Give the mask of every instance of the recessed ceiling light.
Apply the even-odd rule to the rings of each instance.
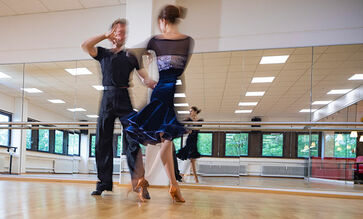
[[[7,79],[12,77],[4,73],[0,72],[0,79]]]
[[[178,114],[189,114],[191,112],[187,111],[177,111]]]
[[[252,81],[250,82],[253,83],[271,83],[274,79],[276,77],[253,77]]]
[[[350,91],[352,90],[350,89],[335,89],[337,90],[332,90],[327,93],[328,94],[344,94],[349,92]]]
[[[354,74],[353,76],[348,79],[349,80],[363,80],[363,74]]]
[[[21,90],[23,90],[28,93],[41,93],[44,92],[36,88],[21,88]]]
[[[235,112],[236,114],[241,113],[250,113],[253,111],[251,110],[235,110]]]
[[[71,68],[69,69],[65,69],[66,71],[72,75],[76,76],[77,75],[88,75],[93,73],[91,72],[86,68]]]
[[[69,108],[71,109],[66,109],[72,112],[76,112],[87,111],[85,109],[81,108]]]
[[[49,102],[54,103],[58,103],[56,104],[61,103],[66,103],[62,100],[58,99],[48,99]]]
[[[238,106],[256,106],[258,103],[259,102],[239,102]]]
[[[246,92],[245,96],[263,96],[265,92],[263,91],[260,91],[256,92]]]
[[[261,59],[260,64],[274,64],[285,63],[287,60],[289,56],[290,55],[283,55],[281,56],[263,56]]]
[[[315,101],[311,104],[314,105],[325,105],[331,103],[329,102],[333,102],[330,100],[328,101]]]
[[[92,118],[98,118],[100,116],[96,115],[87,115],[87,117]]]
[[[92,87],[96,89],[97,90],[104,90],[104,87],[101,85],[93,85]]]
[[[174,103],[174,106],[177,107],[187,107],[190,105],[187,103]]]
[[[318,109],[311,109],[311,112],[310,109],[303,109],[301,110],[300,111],[300,112],[305,113],[313,112],[317,110]]]
[[[174,97],[186,97],[185,93],[176,93],[175,92]]]
[[[176,82],[176,85],[182,85],[182,81],[178,79]]]

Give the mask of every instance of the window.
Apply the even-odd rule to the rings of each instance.
[[[94,157],[95,155],[95,148],[96,136],[93,134],[91,134],[90,137],[91,137],[90,142],[90,157]]]
[[[182,142],[182,138],[180,137],[173,139],[173,141],[175,148],[176,153],[181,147]]]
[[[263,134],[262,149],[262,156],[269,156],[282,157],[283,153],[283,134],[281,133],[272,133],[270,134]]]
[[[226,135],[226,139],[225,156],[248,156],[248,133],[227,133]]]
[[[79,155],[80,135],[81,134],[75,133],[69,133],[68,136],[68,155]]]
[[[55,139],[54,152],[57,153],[62,154],[63,152],[63,131],[56,130],[55,133]]]
[[[202,155],[211,156],[212,154],[212,133],[198,133],[198,143],[197,141],[198,152]]]
[[[121,154],[123,150],[123,146],[122,135],[117,135],[117,148],[116,157],[120,157]]]
[[[32,131],[31,129],[27,129],[26,132],[26,149],[31,149],[32,145]]]
[[[356,152],[357,138],[354,138],[350,137],[350,133],[335,133],[334,137],[335,141],[334,148],[334,157],[345,158],[356,158]]]
[[[298,134],[298,147],[297,156],[300,157],[309,157],[309,134]],[[317,134],[312,134],[311,136],[310,155],[313,157],[318,157],[319,135]]]
[[[0,146],[10,146],[11,133],[10,129],[0,129]],[[0,122],[11,122],[11,114],[0,112]],[[7,127],[10,125],[4,125],[1,127]]]
[[[38,144],[38,150],[41,151],[49,152],[49,130],[47,129],[39,129]]]

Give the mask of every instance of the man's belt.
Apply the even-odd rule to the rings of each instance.
[[[127,86],[123,87],[119,86],[121,87],[117,86],[103,86],[104,90],[115,90],[126,89],[129,87]]]

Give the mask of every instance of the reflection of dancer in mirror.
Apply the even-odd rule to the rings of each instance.
[[[157,57],[157,62],[159,73],[159,80],[151,95],[150,103],[141,110],[136,115],[129,117],[130,125],[127,129],[130,136],[142,144],[157,144],[161,142],[160,157],[164,166],[170,182],[170,188],[169,192],[174,201],[185,202],[180,192],[180,189],[175,177],[174,170],[174,166],[172,152],[172,140],[183,135],[187,130],[179,123],[176,117],[174,109],[174,96],[177,78],[182,75],[189,59],[193,44],[193,39],[179,32],[177,27],[180,18],[183,18],[185,9],[171,5],[167,5],[162,9],[158,17],[158,21],[161,32],[161,34],[151,38],[147,46],[147,50],[153,50]],[[143,184],[144,179],[140,179],[138,184]]]
[[[196,170],[196,159],[200,157],[201,156],[199,152],[198,151],[197,145],[198,139],[198,135],[199,131],[197,130],[192,130],[189,134],[186,141],[186,145],[180,149],[176,155],[179,159],[184,160],[185,160],[189,159],[191,163],[194,177],[197,184],[199,182]],[[198,114],[202,111],[199,109],[195,106],[194,106],[190,108],[190,117],[184,120],[185,121],[191,121],[195,122],[200,121],[205,121],[202,119],[198,119]],[[183,170],[182,172],[182,176],[184,176],[185,175],[187,170]],[[201,126],[202,125],[191,125],[195,127]]]
[[[91,195],[101,195],[103,191],[112,191],[113,155],[113,148],[112,144],[113,140],[114,124],[115,119],[118,117],[123,127],[123,144],[126,148],[126,154],[132,179],[144,178],[143,168],[137,172],[132,168],[139,165],[137,161],[143,158],[142,156],[139,144],[126,134],[125,129],[128,124],[127,118],[133,111],[128,91],[130,73],[136,69],[144,84],[150,88],[154,88],[156,82],[148,78],[146,71],[139,68],[139,64],[135,56],[128,51],[124,49],[124,45],[126,37],[126,29],[127,23],[125,19],[117,19],[111,26],[111,32],[99,35],[86,40],[82,45],[82,49],[95,59],[100,62],[103,76],[102,83],[104,89],[101,103],[99,113],[96,136],[95,155],[97,167],[98,180],[96,189]],[[101,47],[96,47],[96,44],[107,39],[113,43],[114,48],[108,49]],[[150,198],[146,188],[148,184],[144,183],[143,198]],[[142,189],[134,187],[138,192]]]

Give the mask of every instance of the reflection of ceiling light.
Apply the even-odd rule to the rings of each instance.
[[[358,135],[357,131],[353,131],[350,133],[350,137],[353,138],[357,138],[358,136]]]
[[[177,111],[178,114],[189,114],[189,111]]]
[[[87,115],[87,117],[92,118],[98,118],[100,116],[96,115]]]
[[[250,82],[253,83],[269,83],[273,81],[275,77],[253,77],[252,81]]]
[[[337,151],[341,151],[342,149],[343,148],[339,147],[338,146]]]
[[[134,108],[133,110],[137,112],[140,111],[138,109]]]
[[[259,102],[239,102],[238,106],[256,106],[258,103]]]
[[[93,73],[91,72],[86,68],[71,68],[69,69],[65,69],[66,71],[72,75],[76,76],[77,75],[88,75]]]
[[[97,90],[104,90],[104,87],[101,85],[93,85],[92,87],[96,89]]]
[[[186,97],[185,93],[176,93],[175,92],[174,97]]]
[[[190,105],[187,103],[174,103],[174,106],[177,107],[187,107]]]
[[[182,81],[178,79],[176,82],[176,85],[182,85]]]
[[[264,91],[261,91],[257,92],[246,92],[245,96],[263,96],[265,92]]]
[[[354,74],[353,76],[348,79],[349,80],[363,80],[363,74]]]
[[[350,89],[335,89],[337,90],[332,90],[327,93],[328,94],[344,94],[349,92],[350,91],[352,90]]]
[[[49,102],[54,103],[66,103],[62,100],[58,99],[48,99]]]
[[[0,72],[0,79],[5,79],[12,78],[10,76],[4,73]]]
[[[66,109],[72,112],[76,112],[87,111],[85,109],[81,108],[69,108],[71,109]]]
[[[318,109],[311,109],[312,110],[310,111],[310,109],[301,109],[303,110],[298,111],[304,113],[308,112],[312,112],[316,111]]]
[[[314,105],[325,105],[331,103],[329,102],[333,102],[330,100],[328,101],[315,101],[311,104]]]
[[[23,90],[28,93],[41,93],[44,92],[36,88],[21,88],[21,90]]]
[[[342,134],[338,134],[336,138],[337,141],[342,141],[343,139],[343,135]]]
[[[250,113],[253,111],[251,110],[235,110],[236,115],[237,114],[242,113]]]
[[[283,55],[281,56],[263,56],[261,59],[260,64],[276,64],[285,63],[287,60],[289,56],[290,55]]]

